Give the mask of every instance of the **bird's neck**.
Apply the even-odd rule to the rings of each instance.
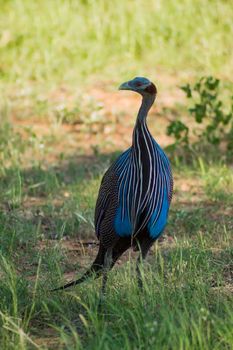
[[[146,118],[149,111],[153,104],[155,99],[155,95],[153,94],[154,95],[149,95],[143,96],[143,97],[142,101],[141,106],[138,113],[136,124],[137,126],[137,123],[141,123],[146,121]]]
[[[149,111],[153,104],[155,99],[155,95],[147,95],[143,97],[141,105],[141,106],[138,113],[136,122],[133,135],[133,147],[137,141],[136,138],[136,131],[139,131],[145,128],[147,128],[146,121],[147,116]]]

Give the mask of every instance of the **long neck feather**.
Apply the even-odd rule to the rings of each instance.
[[[137,142],[136,137],[136,130],[140,130],[142,126],[143,127],[146,127],[146,118],[149,111],[153,104],[155,99],[155,95],[147,95],[143,97],[141,105],[141,106],[138,113],[136,122],[133,134],[133,145],[134,147]]]
[[[140,109],[139,110],[137,118],[137,123],[138,121],[140,122],[145,121],[145,120],[150,109],[153,104],[155,99],[155,95],[145,95],[147,96],[143,96],[143,97]]]

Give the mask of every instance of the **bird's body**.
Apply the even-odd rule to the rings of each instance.
[[[169,162],[165,154],[152,137],[145,124],[141,128],[142,135],[146,135],[145,143],[140,146],[143,151],[139,158],[134,146],[125,151],[114,163],[104,176],[100,189],[96,207],[95,224],[97,237],[99,238],[102,232],[103,239],[107,239],[110,234],[121,237],[136,237],[141,230],[146,228],[150,237],[156,239],[162,232],[166,224],[172,191],[172,180]],[[104,215],[107,210],[114,212],[109,222],[110,215]]]
[[[96,205],[95,214],[95,226],[96,234],[100,242],[99,251],[95,260],[91,267],[79,280],[71,282],[59,289],[80,283],[87,278],[90,274],[94,272],[98,275],[113,266],[119,256],[131,246],[140,250],[140,257],[145,258],[148,251],[152,244],[162,233],[167,222],[168,213],[172,195],[173,182],[171,169],[169,161],[165,153],[153,138],[148,129],[146,122],[147,114],[153,103],[157,92],[154,84],[145,78],[136,78],[129,82],[122,84],[120,89],[125,90],[132,90],[140,93],[143,98],[141,107],[139,111],[133,133],[132,146],[122,154],[118,158],[110,167],[105,174],[102,180]],[[105,290],[106,278],[106,273],[104,273],[104,280],[103,287]]]

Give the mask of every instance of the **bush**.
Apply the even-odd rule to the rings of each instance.
[[[191,120],[189,126],[178,120],[170,122],[167,128],[167,134],[175,136],[175,142],[172,146],[175,148],[178,145],[194,149],[200,145],[213,145],[218,147],[225,145],[226,150],[231,153],[233,152],[233,95],[229,103],[224,104],[219,95],[221,86],[220,80],[210,76],[208,77],[203,77],[191,87],[190,83],[180,88],[185,92],[186,96],[191,102],[191,107],[188,109]],[[194,136],[195,143],[194,141],[191,147],[191,137]],[[225,105],[231,105],[229,109],[227,112]]]

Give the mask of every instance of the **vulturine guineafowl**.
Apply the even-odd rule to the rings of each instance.
[[[102,290],[105,291],[108,270],[113,267],[118,258],[129,248],[132,247],[139,250],[139,256],[137,262],[137,274],[140,287],[142,284],[139,264],[145,258],[154,241],[161,235],[167,222],[168,212],[172,197],[173,183],[171,168],[167,156],[151,135],[146,124],[146,119],[148,112],[153,104],[156,96],[157,91],[155,85],[147,79],[142,77],[137,77],[132,80],[124,83],[118,88],[121,90],[131,90],[137,92],[142,95],[142,103],[138,113],[132,139],[132,146],[119,156],[117,160],[112,164],[105,174],[102,180],[96,205],[95,214],[95,226],[96,234],[99,240],[99,250],[95,260],[89,270],[79,279],[56,289],[64,289],[81,283],[94,273],[96,277],[103,274],[103,281]]]

